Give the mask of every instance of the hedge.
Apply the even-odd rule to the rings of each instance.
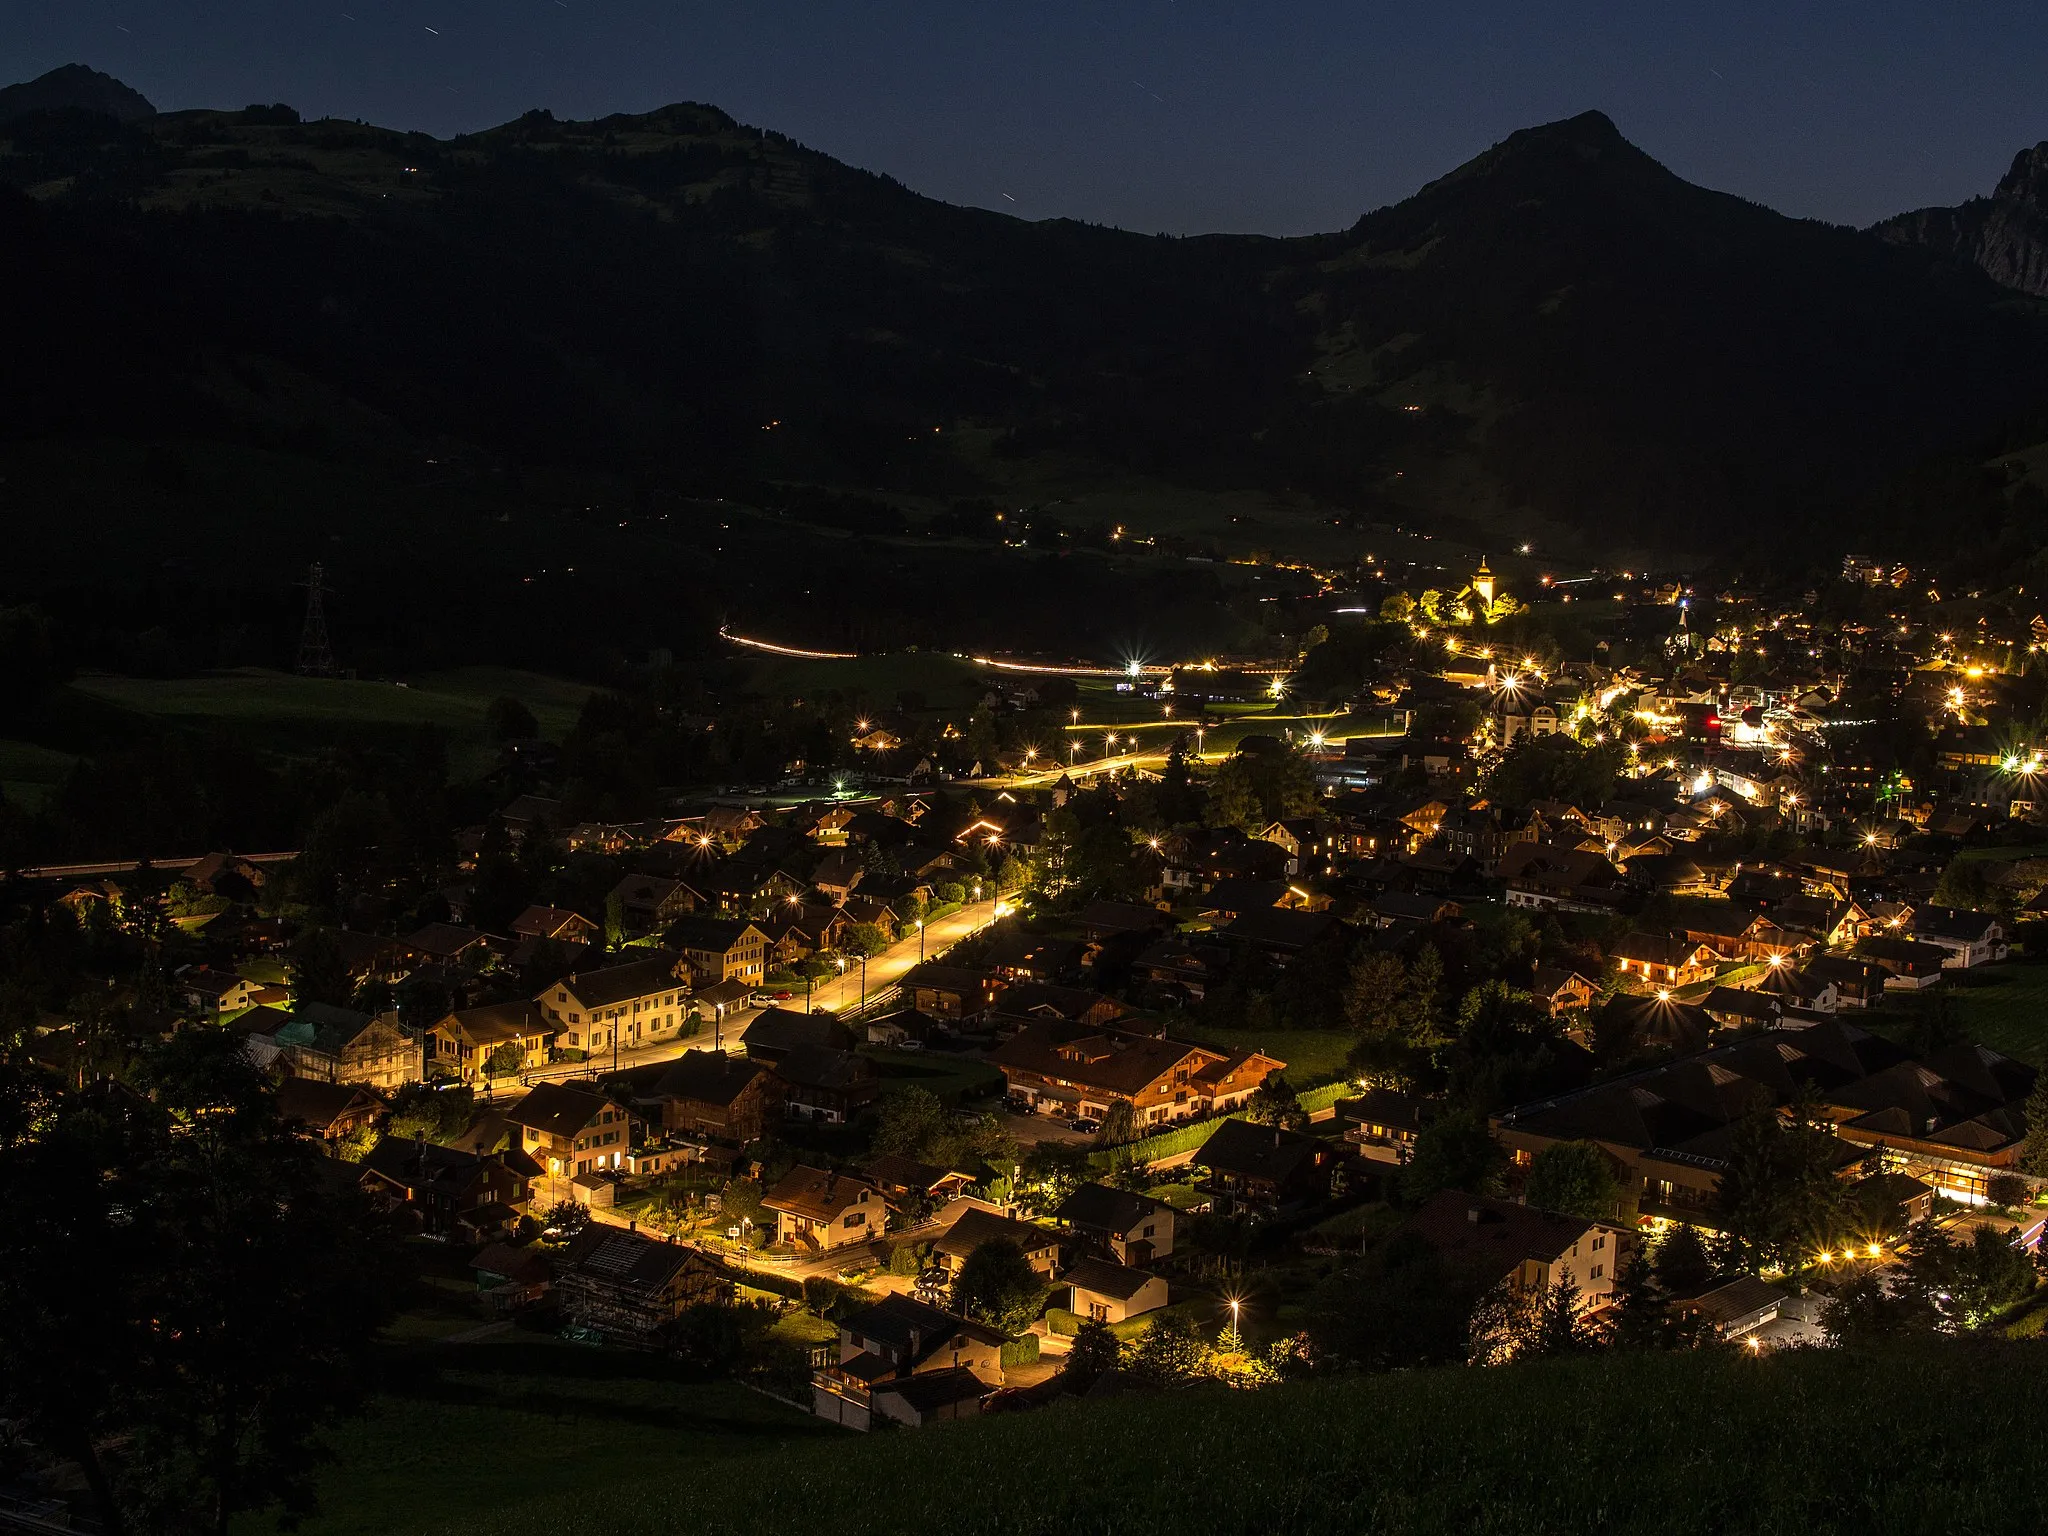
[[[1322,1110],[1332,1108],[1344,1098],[1357,1096],[1357,1090],[1351,1082],[1339,1081],[1303,1091],[1298,1096],[1298,1101],[1303,1111],[1312,1114]]]
[[[1149,1137],[1090,1153],[1090,1166],[1112,1172],[1201,1148],[1227,1118],[1248,1118],[1239,1113],[1179,1125]]]
[[[1037,1335],[1028,1333],[1017,1338],[1006,1340],[1000,1349],[1000,1364],[1005,1369],[1036,1363],[1040,1354],[1040,1340]]]

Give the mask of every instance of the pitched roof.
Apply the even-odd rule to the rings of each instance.
[[[1551,1264],[1598,1224],[1581,1217],[1561,1215],[1497,1199],[1448,1190],[1431,1197],[1404,1225],[1455,1266],[1475,1268],[1490,1277],[1504,1276],[1529,1259]]]
[[[1217,1128],[1194,1154],[1193,1162],[1214,1171],[1281,1182],[1331,1148],[1328,1142],[1302,1133],[1231,1118]]]
[[[573,1136],[586,1127],[601,1111],[617,1107],[605,1096],[562,1083],[543,1083],[535,1086],[517,1102],[506,1109],[505,1116],[511,1123],[550,1135]]]
[[[831,1220],[860,1201],[859,1197],[865,1190],[873,1203],[884,1203],[881,1193],[874,1185],[853,1176],[799,1164],[790,1170],[761,1200],[766,1208],[816,1220]]]
[[[744,1058],[706,1049],[690,1049],[678,1058],[656,1082],[651,1092],[652,1098],[728,1105],[740,1097],[753,1083],[767,1075],[767,1069]]]
[[[1027,1253],[1058,1245],[1059,1234],[1049,1229],[976,1207],[966,1210],[934,1244],[935,1251],[951,1257],[964,1259],[985,1243],[997,1240],[1009,1240]]]
[[[1235,1066],[1253,1061],[1257,1053],[1228,1053],[1188,1043],[1049,1021],[1025,1026],[1010,1040],[989,1051],[987,1059],[998,1067],[1009,1066],[1127,1097],[1134,1096],[1182,1064]]]
[[[437,1027],[455,1026],[477,1046],[486,1048],[521,1039],[527,1035],[552,1033],[553,1029],[537,1006],[528,1000],[490,1005],[456,1011],[444,1017]]]
[[[902,1377],[878,1384],[873,1389],[877,1395],[895,1395],[920,1416],[988,1396],[994,1389],[964,1365]]]
[[[1114,1232],[1128,1231],[1152,1214],[1172,1208],[1152,1198],[1098,1183],[1086,1183],[1078,1186],[1053,1213],[1055,1219],[1075,1227]]]
[[[1001,1345],[1005,1337],[999,1330],[968,1320],[902,1294],[893,1294],[873,1305],[845,1315],[840,1321],[842,1329],[891,1348],[903,1357],[905,1366],[913,1367],[960,1338],[989,1345]]]
[[[565,1266],[566,1270],[605,1283],[643,1291],[659,1291],[681,1271],[698,1261],[697,1250],[675,1243],[656,1241],[638,1233],[594,1224],[587,1227]]]
[[[296,1076],[285,1078],[278,1086],[275,1103],[280,1118],[287,1122],[297,1121],[311,1129],[324,1130],[343,1115],[357,1109],[381,1107],[381,1101],[377,1095],[358,1084],[331,1083]]]
[[[1083,1259],[1070,1268],[1060,1279],[1080,1290],[1127,1301],[1135,1297],[1157,1277],[1147,1271],[1098,1259]]]
[[[655,950],[646,957],[589,971],[575,973],[558,983],[587,1008],[602,1008],[679,987],[675,972],[678,957],[667,950]]]
[[[749,1021],[739,1039],[749,1051],[776,1051],[788,1053],[807,1046],[847,1049],[854,1043],[850,1029],[835,1016],[821,1013],[805,1013],[794,1009],[772,1007],[761,1010]]]
[[[1327,912],[1314,913],[1280,908],[1262,908],[1243,911],[1220,932],[1225,938],[1282,949],[1305,949],[1341,926],[1335,915]]]

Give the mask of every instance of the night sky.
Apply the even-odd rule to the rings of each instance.
[[[1594,4],[1341,0],[944,0],[55,0],[7,0],[0,36],[0,82],[80,61],[121,77],[166,110],[284,99],[303,111],[449,134],[496,124],[536,105],[579,118],[698,100],[941,198],[1036,217],[1067,215],[1143,230],[1305,232],[1343,227],[1523,126],[1599,107],[1637,143],[1688,178],[1798,214],[1861,224],[1898,211],[1988,192],[2017,150],[2048,137],[2048,7],[2036,0],[1917,4],[1889,0]]]

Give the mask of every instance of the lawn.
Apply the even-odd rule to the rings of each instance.
[[[1003,1085],[1002,1072],[984,1061],[946,1052],[903,1052],[869,1047],[862,1052],[874,1061],[885,1093],[892,1088],[916,1086],[930,1092],[950,1105],[958,1105],[963,1099],[987,1097]]]
[[[252,668],[168,680],[90,674],[73,685],[95,699],[175,724],[220,729],[245,735],[258,744],[280,751],[310,750],[333,742],[343,731],[364,730],[397,732],[431,722],[447,733],[452,772],[463,778],[486,770],[496,758],[486,721],[490,704],[501,695],[518,699],[533,713],[544,734],[558,739],[571,728],[590,686],[512,669],[477,667],[426,674],[404,681],[311,678]]]
[[[2048,962],[2015,961],[1947,973],[1942,983],[1969,1038],[2036,1067],[2048,1067]],[[1870,1019],[1873,1025],[1886,1031],[1902,1023],[1908,1004],[1895,1004]]]
[[[1190,1026],[1184,1036],[1193,1042],[1233,1050],[1257,1050],[1284,1062],[1287,1081],[1297,1091],[1342,1078],[1348,1074],[1347,1056],[1357,1038],[1345,1031],[1325,1030],[1232,1029]]]
[[[956,714],[971,710],[985,689],[985,674],[968,662],[941,651],[908,651],[837,659],[814,659],[755,656],[746,676],[748,688],[770,696],[814,698],[832,692],[869,701],[876,709],[895,709],[900,692],[922,693],[929,710]]]
[[[2048,1526],[2048,1482],[2028,1475],[2048,1382],[2038,1345],[1940,1343],[1894,1353],[1796,1350],[1759,1360],[1716,1351],[1539,1361],[1495,1371],[1453,1369],[1312,1382],[1251,1393],[1208,1391],[1120,1398],[896,1434],[793,1439],[765,1404],[750,1426],[720,1423],[713,1393],[645,1406],[594,1391],[565,1422],[536,1405],[503,1412],[504,1444],[472,1440],[481,1415],[462,1400],[457,1454],[443,1456],[432,1417],[412,1421],[418,1441],[378,1440],[401,1467],[349,1464],[335,1482],[392,1514],[403,1468],[447,1469],[472,1500],[455,1517],[448,1483],[423,1487],[430,1510],[379,1529],[580,1536],[779,1536],[830,1530],[836,1536],[942,1528],[952,1536],[1078,1536],[1138,1530],[1297,1536],[1574,1536],[1613,1529],[1639,1536],[1834,1532],[1910,1536],[1932,1531],[2029,1532]],[[314,1530],[370,1530],[371,1522],[353,1517]],[[527,1503],[520,1496],[545,1477],[556,1491]],[[474,1444],[481,1469],[462,1465]]]
[[[382,1536],[400,1530],[464,1530],[488,1512],[512,1521],[529,1502],[576,1490],[594,1491],[628,1480],[660,1477],[675,1491],[703,1480],[743,1484],[772,1477],[772,1454],[797,1442],[844,1437],[844,1433],[737,1384],[692,1382],[659,1358],[517,1334],[470,1344],[421,1347],[399,1357],[395,1371],[402,1383],[377,1400],[369,1415],[330,1434],[335,1463],[322,1480],[322,1513],[302,1528],[310,1536]]]
[[[34,808],[66,778],[77,759],[71,754],[23,741],[0,740],[0,795],[15,805]]]

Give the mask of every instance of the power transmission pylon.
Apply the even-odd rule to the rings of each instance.
[[[324,611],[324,572],[322,564],[316,561],[311,567],[305,586],[308,593],[304,625],[297,655],[295,670],[301,675],[319,677],[334,676],[335,666]]]

